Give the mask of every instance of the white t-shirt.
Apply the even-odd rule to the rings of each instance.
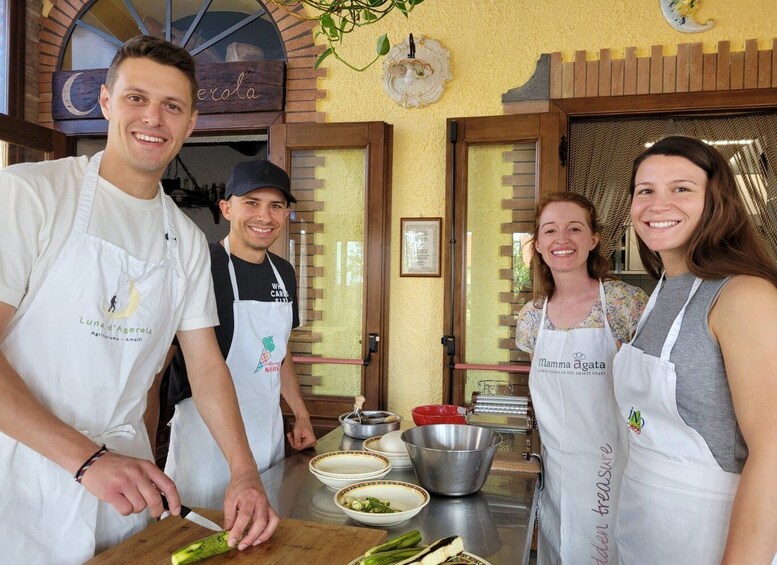
[[[88,157],[72,157],[53,161],[16,165],[0,171],[0,300],[17,309],[9,328],[13,328],[29,307],[59,255],[72,229],[82,182],[88,162]],[[155,199],[145,200],[132,197],[100,177],[96,192],[88,230],[89,234],[108,241],[124,249],[139,260],[159,261],[166,255],[166,246],[162,198],[169,200],[177,245],[178,301],[175,311],[176,330],[190,330],[219,325],[210,270],[210,257],[204,233],[160,190]]]

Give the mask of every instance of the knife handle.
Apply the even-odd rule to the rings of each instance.
[[[180,517],[183,518],[192,511],[188,506],[181,505]],[[160,494],[162,501],[164,510],[170,511],[169,504],[164,493],[160,492]]]

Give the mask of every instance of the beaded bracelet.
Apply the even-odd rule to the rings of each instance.
[[[103,444],[100,449],[84,462],[84,463],[78,470],[74,476],[76,482],[81,483],[83,476],[88,469],[104,454],[108,452],[108,448]]]

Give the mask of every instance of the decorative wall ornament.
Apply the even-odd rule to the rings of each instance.
[[[436,40],[426,38],[420,34],[415,41],[411,33],[408,39],[392,48],[384,62],[383,83],[385,92],[399,104],[406,108],[422,108],[439,100],[442,95],[446,82],[452,79],[449,51]]]
[[[710,30],[715,25],[715,21],[711,19],[702,24],[696,21],[694,16],[699,7],[701,0],[659,0],[662,12],[666,20],[675,30],[686,33],[698,33]]]

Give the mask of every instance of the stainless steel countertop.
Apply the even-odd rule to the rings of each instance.
[[[458,535],[463,538],[465,550],[486,560],[493,565],[514,565],[528,562],[534,520],[536,513],[536,476],[528,474],[491,472],[481,492],[464,497],[448,497],[432,494],[430,503],[416,516],[407,522],[387,529],[390,538],[414,529],[420,530],[424,541],[428,542],[452,535]],[[341,449],[361,449],[362,440],[347,437],[339,427],[321,438],[313,449],[294,454],[261,475],[270,501],[281,517],[355,526],[367,527],[346,516],[334,503],[335,491],[322,484],[309,472],[308,463],[316,455]],[[419,484],[414,472],[412,468],[392,470],[385,478]],[[343,565],[355,558],[344,551]]]

